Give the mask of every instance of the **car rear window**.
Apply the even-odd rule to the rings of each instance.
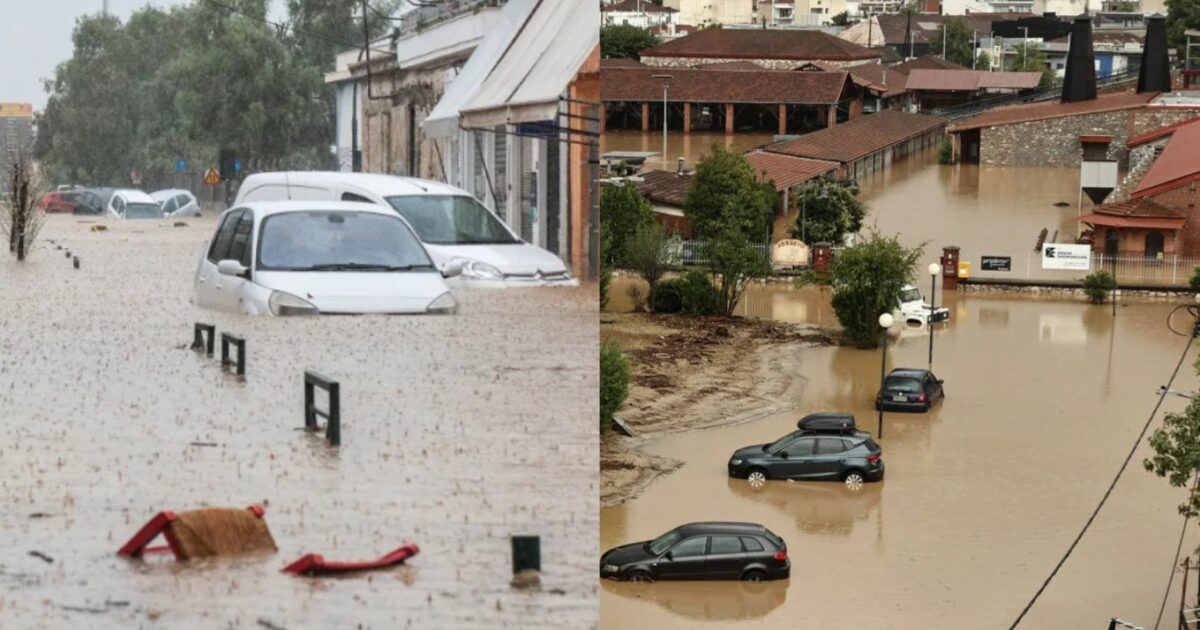
[[[920,380],[912,377],[890,377],[885,378],[884,389],[888,390],[906,392],[920,392],[922,389]]]
[[[870,438],[869,438],[864,441],[864,444],[873,452],[878,452],[882,449],[877,442]]]
[[[742,546],[738,538],[734,536],[711,536],[709,555],[730,554],[742,553]]]
[[[763,551],[763,546],[756,538],[742,537],[741,541],[744,548],[747,552],[759,552]]]
[[[786,546],[783,540],[770,530],[764,530],[764,534],[767,540],[778,549],[782,549]]]
[[[835,438],[822,438],[816,441],[818,442],[815,454],[834,454],[843,452],[845,450],[846,446],[841,439]]]

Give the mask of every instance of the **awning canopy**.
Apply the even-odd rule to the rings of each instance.
[[[446,86],[442,96],[427,118],[422,122],[422,126],[429,135],[440,137],[450,137],[458,132],[460,109],[472,98],[495,67],[498,61],[517,37],[538,0],[510,0],[501,11],[499,19],[494,29],[483,38],[457,76]]]
[[[1132,216],[1120,216],[1092,213],[1081,217],[1077,220],[1088,225],[1124,228],[1160,229],[1177,230],[1183,227],[1185,219],[1179,218],[1144,217]]]
[[[560,99],[591,53],[599,44],[599,13],[590,0],[537,0],[527,20],[486,79],[461,110],[463,127],[490,127],[506,123],[517,124],[557,119]]]

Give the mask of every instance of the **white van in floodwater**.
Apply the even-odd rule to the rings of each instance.
[[[242,182],[235,203],[293,200],[366,202],[393,209],[410,224],[439,268],[452,264],[463,271],[451,283],[461,286],[499,287],[544,286],[579,286],[559,256],[520,239],[494,214],[467,192],[440,182],[378,174],[329,172],[273,172],[250,175]]]

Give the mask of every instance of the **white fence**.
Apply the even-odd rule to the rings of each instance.
[[[1011,269],[1007,271],[990,271],[982,269],[980,256],[974,252],[963,252],[963,261],[970,263],[970,278],[1077,281],[1091,273],[1103,270],[1115,274],[1118,284],[1158,286],[1187,286],[1196,268],[1200,266],[1200,258],[1165,255],[1160,258],[1131,255],[1108,256],[1093,252],[1090,257],[1088,270],[1069,270],[1044,269],[1042,265],[1042,254],[1033,250],[1019,253],[1001,253],[996,255],[1011,258]]]
[[[670,264],[680,266],[703,266],[708,264],[705,251],[706,241],[672,241],[668,246],[668,259]],[[756,243],[752,245],[753,249],[765,257],[767,261],[771,263],[771,248],[768,244]]]

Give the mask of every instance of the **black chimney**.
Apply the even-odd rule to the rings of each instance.
[[[1172,89],[1169,66],[1165,16],[1157,15],[1149,18],[1145,37],[1137,87],[1137,93],[1150,92],[1168,92]]]
[[[1077,16],[1072,25],[1070,45],[1063,84],[1062,103],[1092,100],[1096,98],[1095,66],[1092,41],[1091,19],[1086,16]]]

